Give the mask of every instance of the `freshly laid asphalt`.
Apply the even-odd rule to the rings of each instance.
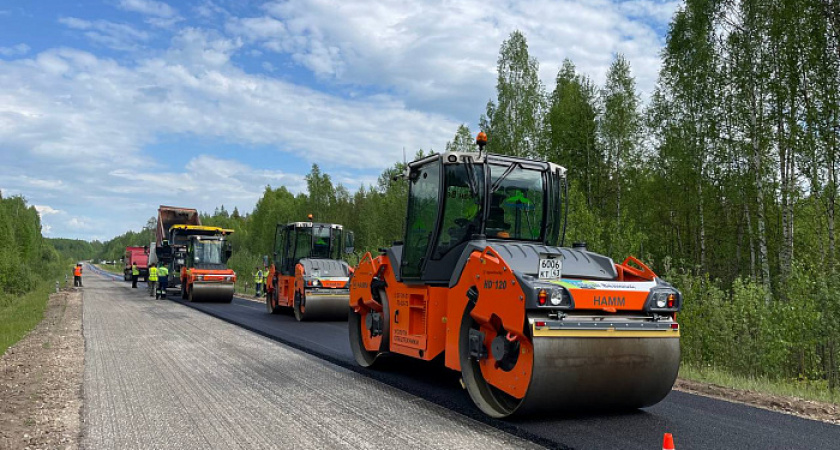
[[[674,391],[662,402],[652,407],[623,413],[531,417],[513,420],[490,420],[476,409],[459,383],[459,374],[433,362],[427,363],[394,356],[378,369],[364,369],[357,366],[350,349],[346,322],[297,322],[292,315],[270,315],[262,303],[236,298],[231,304],[187,303],[176,297],[172,300],[321,359],[398,389],[495,428],[550,448],[595,449],[647,449],[661,448],[663,432],[674,434],[677,449],[821,449],[840,448],[840,426],[810,420],[740,404]],[[372,407],[386,400],[380,398],[369,398]],[[360,404],[359,413],[364,414],[365,406]],[[126,282],[114,281],[122,287]],[[285,347],[276,345],[277,352]]]

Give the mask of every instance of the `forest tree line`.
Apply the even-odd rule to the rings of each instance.
[[[713,367],[748,376],[802,380],[819,388],[835,389],[840,378],[840,307],[836,218],[840,161],[840,2],[833,0],[783,0],[779,1],[689,0],[675,13],[667,32],[660,73],[654,92],[644,102],[638,91],[628,59],[616,54],[603,85],[598,85],[569,60],[562,61],[550,90],[538,79],[539,62],[529,54],[526,37],[517,31],[500,45],[496,94],[477,123],[489,135],[488,152],[548,159],[567,168],[571,187],[567,244],[584,240],[590,249],[621,261],[630,254],[639,257],[686,294],[683,309],[683,361],[698,367]],[[220,209],[203,217],[202,222],[236,229],[232,267],[249,276],[264,255],[271,255],[276,223],[301,220],[313,212],[316,221],[341,223],[355,231],[359,250],[374,250],[402,238],[407,185],[391,177],[405,168],[399,162],[383,172],[377,184],[350,191],[314,165],[306,178],[308,191],[296,194],[283,187],[267,187],[252,213]],[[444,150],[474,151],[474,133],[462,124]]]

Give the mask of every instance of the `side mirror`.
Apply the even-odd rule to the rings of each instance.
[[[345,254],[351,254],[355,251],[354,244],[354,233],[351,231],[347,231],[345,234],[345,241],[344,245],[345,249],[344,250]]]
[[[225,255],[226,259],[229,259],[232,255],[232,250],[229,248],[228,247],[225,251]]]

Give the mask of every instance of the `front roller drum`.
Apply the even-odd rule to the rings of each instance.
[[[189,297],[190,301],[199,302],[212,302],[229,303],[233,300],[234,288],[233,283],[218,283],[194,282],[189,291]]]
[[[295,316],[298,321],[340,321],[347,320],[348,314],[349,295],[317,295],[309,294],[302,297],[296,292],[294,302],[294,312]]]
[[[467,312],[462,323],[460,358],[464,383],[474,403],[485,413],[496,418],[541,412],[552,413],[635,409],[653,405],[661,401],[671,391],[679,370],[680,350],[678,337],[622,337],[619,332],[603,331],[604,335],[617,337],[599,337],[595,334],[573,336],[529,336],[531,345],[521,345],[531,351],[519,352],[515,363],[495,360],[493,355],[501,352],[500,346],[488,347],[482,365],[469,346],[469,329],[481,330]],[[513,384],[524,383],[517,386],[524,396],[517,398],[488,383],[491,371],[503,369],[511,374],[506,380]]]

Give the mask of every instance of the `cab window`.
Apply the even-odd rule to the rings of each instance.
[[[544,197],[543,175],[541,171],[523,168],[517,165],[511,166],[491,165],[491,185],[493,189],[488,203],[488,217],[485,229],[486,235],[490,238],[533,241],[541,241],[543,233]]]

